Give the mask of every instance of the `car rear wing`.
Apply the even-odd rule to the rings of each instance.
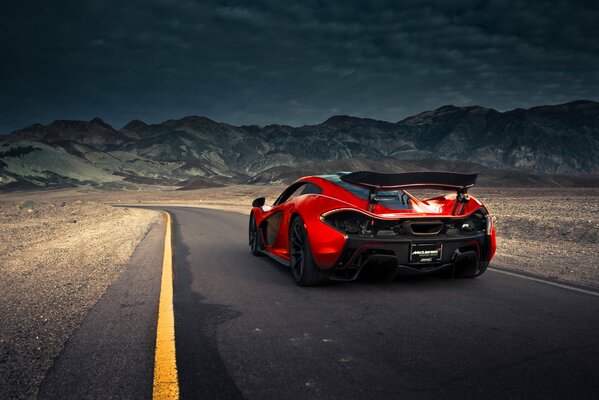
[[[378,191],[405,189],[448,189],[457,191],[456,203],[453,210],[452,214],[456,215],[460,213],[464,206],[469,200],[467,193],[468,188],[472,187],[476,183],[477,173],[469,174],[446,172],[420,172],[398,173],[381,173],[365,171],[359,171],[340,176],[340,179],[348,183],[366,188],[370,191],[369,202],[372,206],[378,202],[377,195]]]
[[[356,185],[368,188],[375,188],[379,190],[387,189],[388,190],[410,188],[435,189],[466,189],[473,186],[476,182],[477,177],[477,173],[469,174],[446,172],[419,172],[397,173],[381,173],[365,171],[360,171],[347,174],[341,176],[340,179],[346,182]]]

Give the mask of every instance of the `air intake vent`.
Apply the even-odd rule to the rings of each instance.
[[[436,235],[440,233],[444,227],[444,223],[441,221],[418,221],[416,222],[409,222],[409,228],[413,235]]]

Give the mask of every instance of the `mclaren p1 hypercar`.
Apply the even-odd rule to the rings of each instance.
[[[496,236],[492,218],[484,205],[466,192],[475,184],[477,175],[445,172],[418,172],[390,174],[363,171],[350,173],[303,177],[287,187],[271,206],[266,206],[264,197],[254,199],[249,220],[249,245],[253,255],[267,255],[290,267],[295,282],[301,286],[321,285],[330,280],[355,280],[364,269],[390,269],[395,274],[426,274],[442,272],[453,277],[470,278],[484,273],[494,255],[496,247]],[[447,194],[429,198],[419,198],[409,192],[423,189],[427,191],[442,190]]]

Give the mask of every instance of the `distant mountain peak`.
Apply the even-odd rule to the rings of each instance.
[[[141,133],[144,129],[148,127],[149,125],[142,121],[137,119],[135,119],[126,124],[124,127],[119,130],[120,133],[132,139],[138,139],[142,137]]]
[[[101,119],[97,117],[89,121],[71,120],[56,120],[47,125],[37,124],[31,125],[21,130],[15,131],[8,136],[8,141],[24,140],[36,140],[48,143],[63,141],[69,141],[102,147],[103,146],[122,143],[124,138],[121,134],[116,131],[108,124]]]
[[[98,117],[96,117],[89,121],[90,125],[95,125],[100,126],[106,129],[110,130],[114,130],[114,128],[109,124],[100,118]]]
[[[399,124],[414,125],[430,123],[434,118],[453,118],[468,115],[473,115],[473,116],[490,113],[495,113],[499,114],[499,112],[493,109],[480,106],[472,106],[460,107],[452,105],[444,105],[434,110],[426,111],[413,116],[408,117],[398,122]]]
[[[219,124],[215,121],[207,117],[203,116],[192,115],[194,116],[188,116],[184,117],[179,120],[180,122],[191,123],[197,124],[198,123]]]
[[[588,100],[579,100],[570,102],[556,105],[549,105],[539,106],[533,107],[527,110],[518,109],[521,111],[539,112],[546,113],[544,112],[552,113],[560,112],[579,111],[587,111],[595,112],[599,111],[599,102],[596,102]]]
[[[40,128],[48,131],[69,130],[83,130],[87,129],[91,127],[101,127],[105,129],[113,131],[114,129],[107,123],[100,118],[96,117],[88,121],[76,120],[56,120],[51,123],[47,125],[36,124],[31,127]],[[29,128],[29,127],[24,129],[25,130]]]
[[[359,123],[370,122],[382,122],[372,119],[368,118],[364,118],[347,115],[336,115],[332,116],[319,125],[337,126],[354,125]]]
[[[445,112],[458,110],[463,108],[462,107],[458,107],[454,105],[450,104],[448,105],[444,105],[434,110],[434,112]]]
[[[125,125],[121,130],[136,130],[142,128],[144,128],[148,126],[148,124],[140,120],[136,119],[134,119]]]
[[[496,112],[496,110],[489,108],[476,105],[472,106],[468,106],[460,107],[452,105],[444,105],[431,112],[436,113],[459,112]]]

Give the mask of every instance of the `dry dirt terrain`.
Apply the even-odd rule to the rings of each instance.
[[[492,264],[500,265],[505,268],[538,275],[555,280],[599,287],[599,189],[530,189],[490,190],[480,189],[474,192],[488,207],[495,217],[498,239],[497,254]]]
[[[67,198],[58,201],[46,200],[44,194],[37,194],[33,200],[0,200],[0,398],[5,398],[8,393],[22,393],[23,398],[34,397],[36,388],[67,340],[82,321],[86,313],[100,298],[110,284],[116,279],[135,248],[152,225],[160,219],[159,213],[145,210],[115,208],[105,204],[87,201],[84,196]]]
[[[267,204],[272,203],[283,187],[238,185],[228,187],[181,191],[168,190],[104,191],[93,189],[78,189],[0,194],[0,370],[0,395],[12,386],[36,387],[67,339],[81,322],[86,313],[98,300],[107,288],[117,277],[136,246],[160,216],[157,212],[136,209],[116,208],[110,204],[178,204],[221,209],[248,214],[253,197],[267,196]],[[509,269],[545,277],[555,280],[599,287],[599,189],[477,188],[471,192],[484,202],[494,216],[498,235],[498,249],[494,264]],[[35,396],[35,392],[26,392],[25,397]]]

